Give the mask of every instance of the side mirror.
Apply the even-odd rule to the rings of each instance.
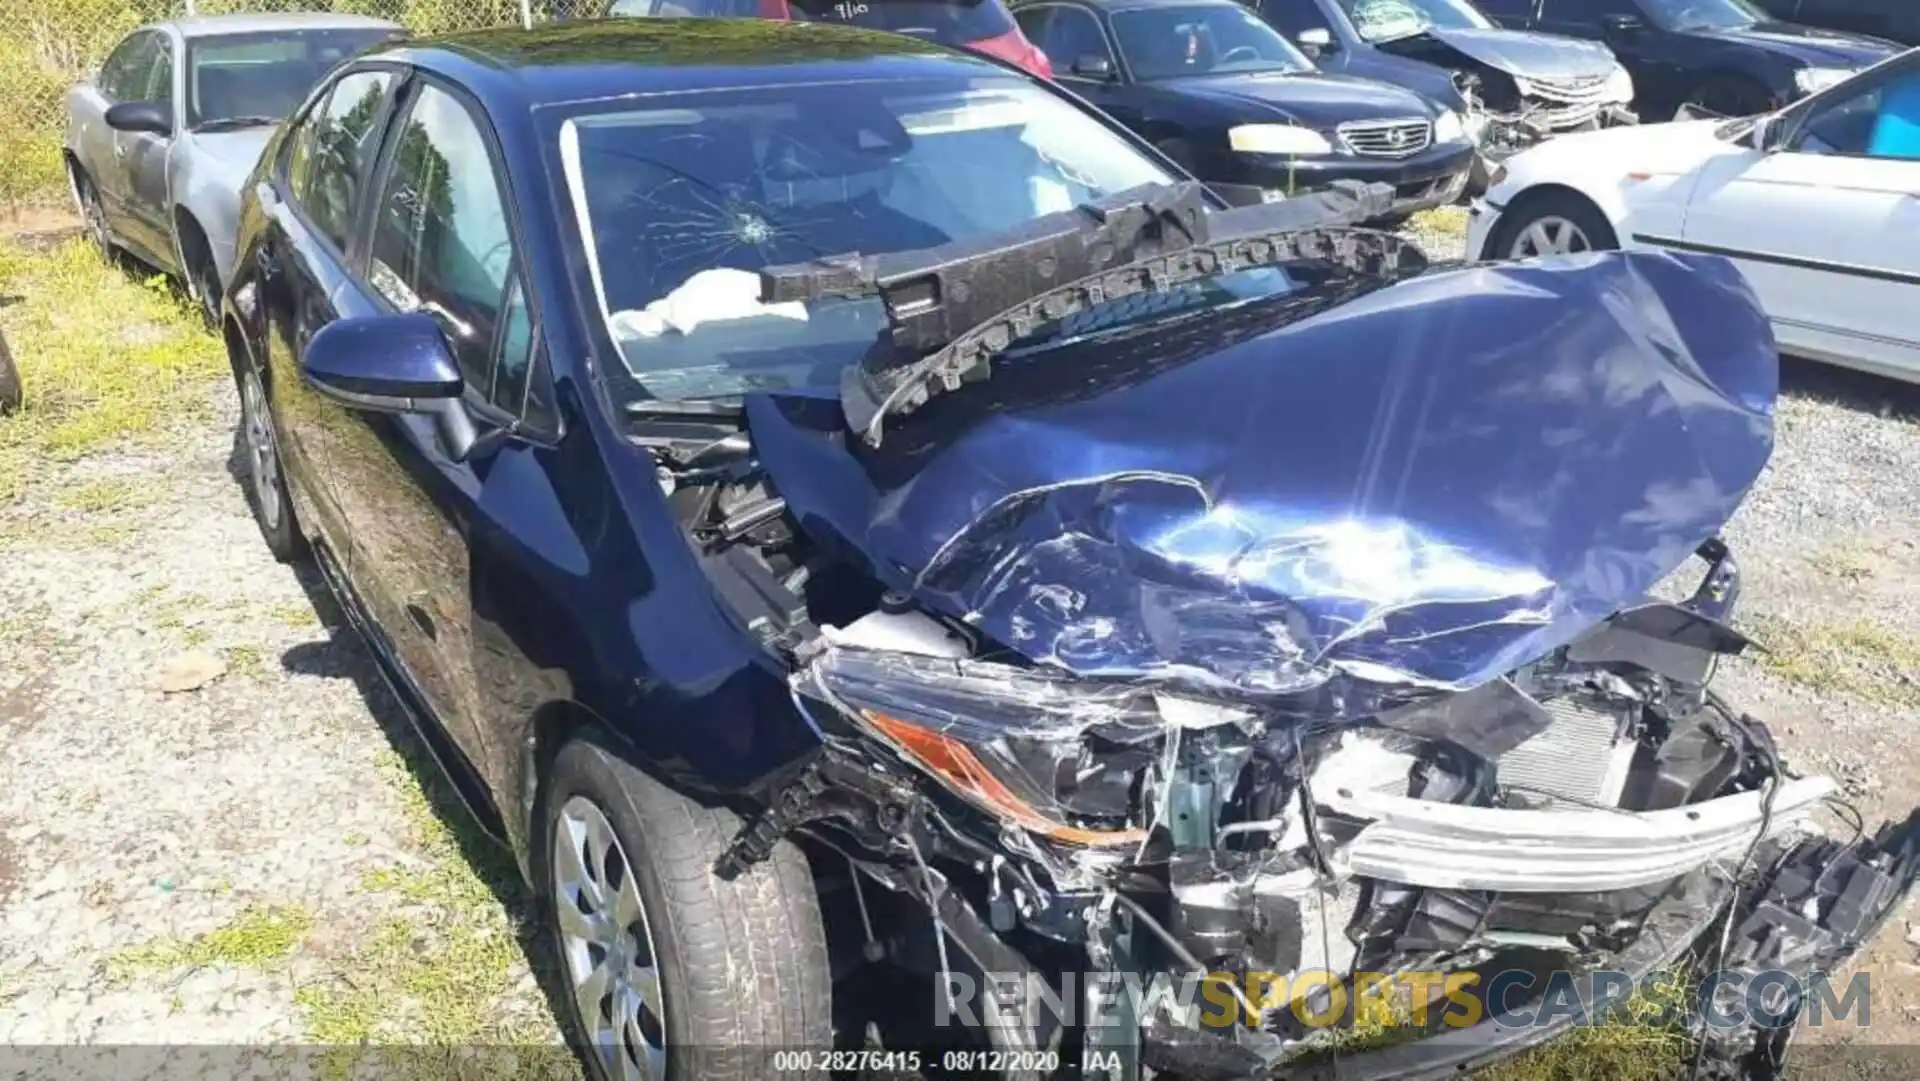
[[[1635,35],[1644,29],[1644,23],[1638,15],[1628,14],[1610,14],[1602,16],[1602,25],[1606,35],[1623,37]]]
[[[1749,134],[1752,147],[1763,153],[1771,153],[1780,149],[1788,135],[1789,126],[1785,118],[1777,114],[1769,114],[1756,118]]]
[[[173,122],[170,107],[159,103],[143,101],[128,101],[111,106],[104,115],[105,123],[112,129],[122,132],[145,132],[165,137],[173,134]]]
[[[1321,54],[1335,50],[1331,32],[1325,28],[1311,28],[1301,32],[1296,39],[1303,52],[1311,58],[1318,58]]]
[[[349,408],[372,412],[432,416],[450,458],[463,461],[475,448],[478,438],[473,421],[462,402],[463,378],[438,319],[425,312],[340,319],[326,325],[310,340],[301,359],[301,375],[320,395]]]
[[[1076,59],[1071,66],[1070,70],[1073,75],[1086,78],[1105,81],[1113,79],[1115,74],[1114,65],[1108,57],[1088,55]]]

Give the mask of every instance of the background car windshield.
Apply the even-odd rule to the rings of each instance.
[[[188,127],[239,119],[279,120],[286,116],[298,105],[321,76],[346,57],[399,33],[381,28],[358,28],[292,33],[281,32],[240,35],[191,41],[188,50]]]
[[[1392,36],[1403,36],[1408,33],[1416,33],[1430,26],[1453,29],[1492,29],[1496,25],[1468,0],[1339,0],[1342,6],[1354,21],[1360,33],[1365,37],[1369,32],[1361,22],[1361,12],[1366,12],[1371,24],[1393,31]],[[1418,29],[1400,30],[1396,27],[1417,25]],[[1406,7],[1416,9],[1410,16],[1405,11]]]
[[[1716,30],[1744,28],[1769,19],[1767,14],[1747,0],[1640,0],[1650,18],[1663,27],[1672,30]]]
[[[1136,80],[1148,80],[1231,73],[1308,71],[1314,66],[1265,21],[1235,3],[1144,8],[1116,12],[1111,19],[1120,49]]]
[[[1435,25],[1452,25],[1440,21],[1431,15],[1424,5],[1413,0],[1339,0],[1353,22],[1357,33],[1365,40],[1375,42],[1392,40],[1418,34]]]
[[[850,96],[842,86],[784,87],[689,97],[648,110],[574,115],[560,129],[560,160],[583,236],[593,298],[630,373],[647,395],[662,398],[728,397],[753,389],[837,386],[840,370],[871,352],[887,323],[877,299],[762,304],[757,273],[762,268],[851,251],[869,255],[925,248],[1001,232],[1083,202],[1173,177],[1100,122],[1038,87],[986,79],[969,85],[900,83]]]
[[[913,35],[944,42],[984,40],[1011,32],[1016,26],[1007,8],[998,0],[788,0],[788,8],[795,21],[834,22]]]

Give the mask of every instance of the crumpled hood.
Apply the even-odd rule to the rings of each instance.
[[[801,527],[832,551],[867,561],[878,577],[1034,661],[1091,676],[1159,678],[1233,693],[1289,693],[1344,675],[1390,684],[1469,688],[1543,655],[1645,593],[1726,522],[1770,456],[1777,364],[1771,329],[1733,264],[1711,256],[1619,253],[1432,272],[1287,322],[1302,297],[1255,301],[1169,326],[1136,328],[1006,358],[989,379],[941,396],[893,424],[877,451],[847,435],[833,399],[766,392],[745,404],[756,451]]]
[[[1612,51],[1602,43],[1566,37],[1500,29],[1454,28],[1431,27],[1425,33],[1471,58],[1503,72],[1534,80],[1565,80],[1603,78],[1612,74],[1618,63]]]

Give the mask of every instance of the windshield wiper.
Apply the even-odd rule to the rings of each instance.
[[[870,445],[879,446],[886,417],[911,412],[935,396],[989,375],[991,359],[1041,327],[1106,303],[1256,267],[1313,261],[1347,275],[1394,276],[1425,270],[1428,261],[1418,248],[1393,234],[1354,227],[1389,211],[1394,195],[1391,186],[1343,181],[1310,196],[1204,214],[1204,191],[1197,182],[1148,186],[1031,222],[1015,231],[965,243],[875,257],[851,254],[761,270],[763,303],[879,295],[889,318],[891,346],[842,371],[841,405],[848,426]]]
[[[248,115],[244,116],[225,117],[204,121],[194,129],[200,132],[212,132],[247,127],[278,125],[282,121],[281,117]]]

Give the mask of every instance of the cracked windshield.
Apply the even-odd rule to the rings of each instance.
[[[1363,39],[1375,42],[1388,41],[1417,34],[1433,27],[1453,29],[1488,29],[1494,24],[1467,0],[1338,0],[1354,23],[1356,31]]]
[[[647,396],[670,399],[728,397],[750,390],[837,386],[841,369],[862,359],[878,342],[887,322],[878,299],[761,304],[758,270],[852,251],[869,255],[922,249],[1007,231],[1035,218],[1171,176],[1113,132],[1045,90],[987,79],[962,86],[890,84],[891,94],[851,97],[843,86],[699,95],[667,108],[575,115],[561,129],[561,159],[585,240],[592,293],[631,375]],[[1247,272],[1188,290],[1168,302],[1192,304],[1274,291],[1286,278],[1276,272]],[[1096,309],[1059,327],[1070,335],[1123,321]]]

